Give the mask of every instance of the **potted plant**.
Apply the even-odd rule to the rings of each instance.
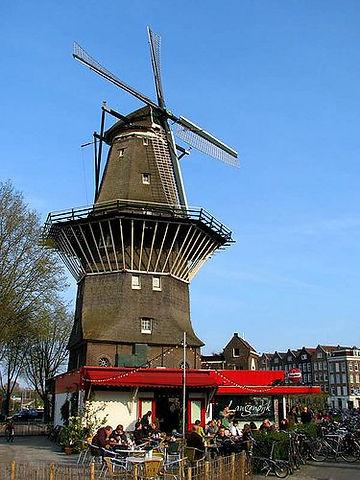
[[[69,417],[69,421],[67,425],[63,427],[60,433],[60,444],[63,448],[65,453],[69,455],[73,453],[78,453],[82,449],[84,440],[84,429],[83,425],[82,418],[78,416]]]

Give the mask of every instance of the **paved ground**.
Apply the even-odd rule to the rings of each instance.
[[[317,463],[313,462],[313,463],[303,466],[300,471],[289,477],[289,480],[360,480],[360,463],[353,464],[330,462],[332,463]],[[256,480],[264,479],[266,477],[256,476]]]
[[[51,442],[46,437],[38,436],[31,437],[16,437],[14,444],[8,444],[4,438],[0,436],[0,463],[8,463],[14,460],[20,463],[37,463],[41,462],[69,464],[70,463],[76,463],[77,455],[68,456],[64,454],[58,446]],[[303,466],[300,471],[289,477],[289,480],[360,480],[360,463],[353,464],[339,463],[315,463]],[[255,479],[264,479],[264,477],[256,476]]]
[[[46,437],[40,436],[26,436],[22,437],[16,437],[14,443],[7,443],[4,437],[0,437],[0,463],[8,463],[14,460],[20,463],[36,463],[40,462],[69,464],[70,463],[75,463],[77,459],[77,455],[73,455],[69,456],[64,454],[59,446],[49,441]]]

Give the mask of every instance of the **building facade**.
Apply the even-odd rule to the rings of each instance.
[[[218,369],[241,370],[257,370],[259,367],[259,355],[253,347],[243,338],[236,332],[226,345],[221,353],[210,355],[202,355],[201,360],[201,367],[207,369]]]

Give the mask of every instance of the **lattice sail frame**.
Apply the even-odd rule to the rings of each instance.
[[[115,201],[58,213],[49,214],[43,233],[44,244],[56,249],[72,275],[78,282],[86,275],[96,275],[123,271],[162,275],[170,275],[184,282],[190,282],[204,263],[208,259],[220,248],[233,242],[230,231],[204,209],[194,208],[187,209],[166,205],[124,201]]]

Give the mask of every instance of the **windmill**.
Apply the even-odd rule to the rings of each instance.
[[[161,63],[160,59],[161,37],[148,27],[148,37],[150,49],[150,56],[157,99],[157,103],[120,79],[87,53],[78,43],[74,43],[73,57],[102,77],[133,96],[152,109],[158,114],[166,134],[175,181],[178,201],[181,205],[187,205],[186,196],[178,160],[189,151],[175,144],[173,133],[169,125],[169,121],[176,125],[175,135],[190,146],[210,156],[233,166],[238,166],[237,152],[193,122],[183,116],[175,116],[166,106],[161,75]],[[103,106],[100,135],[95,136],[101,142],[95,154],[95,197],[97,197],[99,188],[102,145],[104,138],[104,116],[106,111],[119,119],[129,123],[126,117],[113,110]],[[181,155],[177,155],[178,149]]]
[[[152,100],[119,79],[86,53],[79,45],[75,44],[74,57],[99,75],[140,100],[145,105],[125,116],[106,105],[102,106],[100,132],[94,134],[95,156],[95,200],[92,205],[49,214],[44,229],[44,240],[49,247],[55,248],[78,284],[74,324],[69,343],[69,369],[85,365],[116,366],[138,366],[146,363],[152,366],[178,368],[183,360],[180,345],[186,332],[187,361],[195,368],[200,367],[200,349],[203,344],[196,335],[191,324],[189,284],[204,264],[214,253],[233,242],[231,231],[202,207],[188,207],[178,160],[188,152],[175,143],[170,124],[177,126],[176,135],[192,146],[205,153],[233,165],[237,165],[237,155],[235,151],[185,117],[173,115],[166,107],[161,79],[160,62],[160,37],[148,29],[152,67],[154,75],[157,101]],[[101,169],[101,158],[104,144],[109,146],[106,164]],[[106,115],[110,115],[116,119],[109,129],[105,129]]]

